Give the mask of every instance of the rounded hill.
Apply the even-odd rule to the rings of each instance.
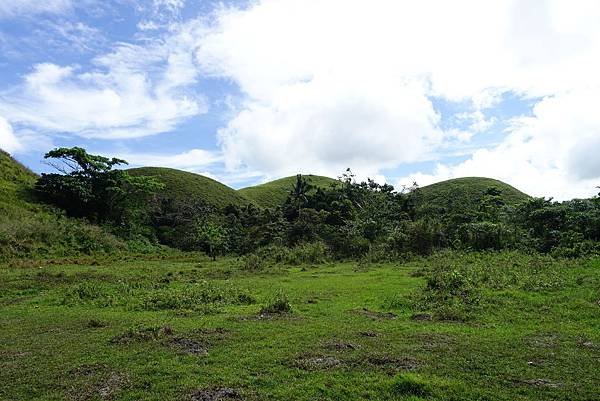
[[[297,176],[289,176],[262,184],[245,188],[238,190],[240,194],[254,202],[261,207],[274,208],[283,204],[286,200],[288,195],[293,188],[296,182]],[[313,175],[301,175],[305,180],[315,188],[327,188],[338,181],[335,179],[323,176]]]
[[[507,205],[515,205],[524,201],[531,197],[508,184],[501,181],[489,178],[479,177],[463,177],[436,183],[420,188],[416,194],[418,200],[418,204],[421,209],[445,211],[470,210],[477,210],[481,201],[485,195],[493,195],[499,201]]]
[[[127,172],[134,176],[148,176],[153,177],[165,185],[164,189],[161,192],[163,196],[176,200],[183,200],[187,199],[200,200],[213,207],[219,209],[223,209],[229,205],[244,206],[251,202],[235,190],[213,179],[195,173],[183,171],[175,169],[158,167],[143,167],[128,169]]]

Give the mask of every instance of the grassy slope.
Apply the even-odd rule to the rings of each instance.
[[[475,177],[464,177],[445,181],[422,187],[419,194],[419,204],[429,209],[444,209],[446,210],[456,208],[477,210],[478,206],[478,201],[489,188],[495,188],[501,191],[501,197],[507,205],[513,205],[517,204],[529,198],[529,196],[509,185],[501,181],[489,178]]]
[[[36,182],[37,176],[31,171],[12,158],[8,153],[0,150],[0,212],[7,214],[14,214],[20,209],[30,209],[32,206],[27,202],[31,200],[30,192]]]
[[[9,258],[60,257],[99,252],[108,252],[121,249],[125,246],[120,240],[97,227],[84,222],[64,217],[56,210],[46,205],[36,203],[32,195],[32,190],[38,176],[22,165],[5,152],[0,150],[0,260]]]
[[[86,399],[192,401],[191,394],[199,389],[235,388],[248,400],[466,400],[563,400],[578,401],[597,399],[600,378],[596,372],[600,355],[600,319],[597,290],[600,283],[600,260],[566,262],[512,253],[445,256],[444,260],[481,269],[493,267],[488,279],[496,281],[498,274],[519,274],[485,286],[485,298],[473,321],[467,323],[412,320],[411,294],[426,282],[412,272],[435,261],[429,259],[400,265],[389,264],[359,268],[353,263],[298,267],[275,266],[257,275],[238,270],[234,260],[140,260],[109,262],[101,260],[90,266],[46,266],[42,269],[0,268],[0,313],[3,319],[0,334],[0,400],[81,400]],[[226,301],[207,312],[200,301],[190,307],[183,302],[185,295],[207,284],[214,295],[235,291],[250,293],[258,301],[248,306]],[[279,290],[288,295],[294,312],[288,317],[258,318],[258,310]],[[138,327],[159,327],[167,325],[174,331],[151,336],[141,334]],[[184,352],[190,345],[181,338],[196,341],[208,354]],[[159,309],[147,307],[151,299],[166,300]],[[398,315],[392,320],[377,312]],[[517,283],[495,288],[498,282]],[[129,331],[137,334],[125,342]]]
[[[169,168],[149,167],[143,167],[126,170],[132,175],[142,175],[154,177],[165,184],[164,194],[175,199],[199,199],[219,209],[223,208],[231,204],[239,206],[248,205],[249,201],[233,189],[219,182],[204,176],[197,174]]]
[[[290,176],[259,185],[240,189],[238,192],[247,198],[250,199],[260,206],[274,208],[284,203],[290,191],[293,187],[296,180],[296,176]],[[328,187],[333,183],[338,181],[328,177],[312,175],[303,175],[304,178],[315,187]]]

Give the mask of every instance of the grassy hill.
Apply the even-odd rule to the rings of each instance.
[[[97,227],[82,221],[65,217],[59,210],[46,205],[36,203],[32,193],[37,175],[25,167],[5,152],[0,149],[0,261],[12,258],[57,257],[72,256],[102,252],[111,252],[117,250],[124,249],[124,244],[114,236]]]
[[[36,174],[15,160],[6,152],[0,150],[0,212],[5,215],[13,212],[28,205],[23,201],[32,199],[30,195],[37,178]]]
[[[420,207],[429,210],[441,210],[446,211],[459,209],[460,210],[477,210],[479,201],[487,191],[491,188],[497,189],[500,193],[499,197],[506,205],[514,205],[528,199],[528,195],[509,185],[501,181],[489,178],[477,177],[464,177],[445,181],[422,187],[419,191],[418,200]]]
[[[229,205],[244,206],[251,202],[235,190],[219,182],[207,177],[197,174],[169,168],[151,167],[141,167],[127,170],[130,175],[137,176],[147,176],[154,177],[165,185],[163,192],[166,196],[176,200],[185,199],[199,199],[203,201],[207,204],[216,208],[221,209]]]
[[[296,181],[296,176],[291,176],[272,181],[264,184],[249,187],[241,189],[238,192],[247,198],[253,201],[260,206],[274,208],[284,203],[291,189],[293,188]],[[312,186],[325,188],[334,183],[338,181],[332,178],[314,175],[302,175]]]

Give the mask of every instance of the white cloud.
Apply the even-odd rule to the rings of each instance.
[[[44,132],[73,134],[84,137],[109,139],[138,137],[172,131],[179,123],[187,118],[206,112],[207,108],[203,98],[188,88],[196,82],[197,73],[189,35],[175,35],[165,41],[153,41],[144,45],[118,44],[112,52],[98,57],[94,60],[95,68],[86,72],[76,65],[62,66],[48,63],[36,65],[31,73],[26,75],[22,84],[0,94],[0,110],[11,123],[33,128]]]
[[[6,119],[0,116],[0,149],[1,149],[9,153],[13,153],[22,149],[22,145],[14,134],[13,130],[11,126]]]
[[[217,152],[209,151],[202,149],[191,149],[191,150],[177,154],[170,155],[160,154],[145,153],[125,152],[121,152],[118,157],[125,159],[132,165],[143,166],[166,167],[175,168],[184,170],[197,172],[207,168],[221,161],[223,157]]]
[[[600,162],[597,156],[600,152],[600,116],[596,111],[596,105],[600,103],[600,93],[594,89],[572,91],[545,98],[534,107],[534,116],[515,119],[505,140],[499,145],[491,149],[479,149],[465,162],[452,166],[440,164],[433,174],[417,173],[399,180],[399,184],[415,181],[422,185],[450,178],[469,176],[485,176],[501,179],[534,196],[551,196],[561,200],[577,197],[588,197],[597,194],[596,186],[600,184]]]
[[[204,73],[231,79],[238,84],[244,96],[231,119],[219,134],[229,168],[244,166],[277,175],[298,171],[334,174],[347,165],[370,174],[403,163],[427,159],[444,151],[457,140],[468,143],[472,136],[489,128],[496,120],[486,118],[483,110],[496,107],[502,93],[510,91],[528,98],[545,97],[532,120],[521,121],[521,127],[512,129],[504,142],[495,149],[476,151],[471,161],[440,169],[436,177],[470,174],[495,176],[517,184],[535,194],[553,194],[562,197],[583,193],[588,184],[574,172],[573,153],[588,138],[579,133],[582,118],[598,128],[597,112],[585,106],[591,100],[587,93],[600,92],[600,4],[595,1],[514,1],[482,2],[478,0],[401,2],[389,0],[356,0],[302,1],[262,0],[244,9],[224,8],[218,11],[216,21],[200,36],[198,54]],[[468,130],[451,129],[443,134],[438,127],[438,118],[429,100],[431,96],[473,104],[476,110],[466,117],[470,123]],[[552,95],[576,106],[551,112],[554,129],[543,110],[550,100]],[[585,171],[595,171],[597,165],[588,163]],[[524,139],[525,131],[536,140]]]
[[[42,14],[46,13],[51,14],[63,13],[71,9],[72,5],[71,0],[5,0],[0,3],[0,18],[9,18],[19,16],[29,16],[37,14]]]

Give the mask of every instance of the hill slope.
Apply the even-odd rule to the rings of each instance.
[[[90,224],[86,222],[65,217],[62,212],[47,205],[36,203],[32,191],[38,176],[22,165],[5,152],[0,149],[0,261],[13,258],[60,257],[122,250],[126,246],[123,242],[99,227]]]
[[[253,201],[259,206],[273,208],[278,206],[284,203],[291,189],[293,188],[296,181],[296,176],[290,176],[259,185],[240,189],[238,192],[247,198]],[[316,187],[326,188],[338,180],[327,177],[314,175],[302,175],[312,185]]]
[[[242,195],[233,189],[219,182],[207,177],[197,174],[169,168],[152,167],[130,168],[126,171],[133,176],[147,176],[154,177],[165,185],[163,193],[166,197],[176,200],[189,199],[202,200],[207,204],[216,208],[221,209],[229,205],[243,206],[252,203]]]
[[[433,184],[420,188],[418,195],[418,203],[422,209],[443,211],[460,210],[477,210],[479,201],[489,189],[493,188],[499,191],[499,197],[506,205],[515,205],[523,201],[527,200],[529,196],[515,188],[501,181],[493,179],[480,177],[464,177],[445,181]]]

